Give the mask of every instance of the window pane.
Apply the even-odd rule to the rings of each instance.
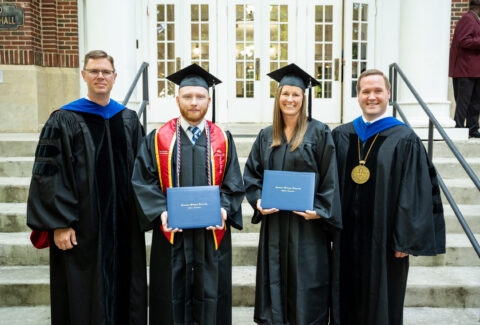
[[[352,98],[357,96],[356,87],[357,81],[355,80],[353,81],[352,82]]]
[[[288,22],[288,6],[286,5],[281,5],[280,8],[280,21],[283,22]]]
[[[245,68],[246,79],[253,79],[254,77],[254,66],[253,62],[247,62],[246,65],[246,70]]]
[[[270,56],[270,60],[277,60],[278,58],[278,45],[273,43],[270,46],[269,54]]]
[[[358,78],[358,62],[354,61],[352,63],[352,78],[354,79]]]
[[[191,56],[192,60],[198,60],[200,57],[200,52],[199,43],[192,43],[191,46]]]
[[[278,22],[279,18],[279,14],[278,5],[271,5],[270,8],[270,21],[274,22]]]
[[[201,7],[201,20],[204,21],[208,21],[209,19],[208,9],[208,5],[206,4],[202,4]]]
[[[253,43],[246,43],[245,51],[247,61],[248,60],[253,60],[254,54],[254,47]]]
[[[252,81],[247,81],[246,84],[246,97],[249,98],[253,98],[254,96],[254,82]]]
[[[204,60],[208,60],[209,58],[209,43],[202,43],[201,46],[201,59]]]
[[[333,6],[329,5],[327,6],[325,6],[325,22],[333,22]]]
[[[175,62],[168,62],[167,65],[167,75],[168,75],[172,74],[176,72],[175,66]]]
[[[166,24],[160,23],[157,27],[157,40],[160,41],[164,41],[165,39],[165,32]]]
[[[332,32],[333,26],[334,25],[325,25],[325,41],[327,42],[331,42],[333,39],[333,34],[332,36],[333,30]]]
[[[322,22],[323,20],[323,6],[319,5],[317,6],[315,6],[315,22]]]
[[[242,81],[237,81],[236,84],[236,97],[244,97],[244,82]]]
[[[199,6],[195,4],[192,4],[191,7],[191,21],[199,21]]]
[[[158,62],[157,64],[158,74],[158,78],[165,78],[165,63],[163,62]]]
[[[253,21],[254,19],[254,6],[252,5],[246,5],[245,8],[245,20],[248,21]]]
[[[315,28],[315,40],[316,42],[320,42],[323,41],[323,25],[316,25]]]
[[[362,60],[366,60],[367,52],[367,43],[362,43],[361,46],[361,58]]]
[[[354,60],[358,60],[358,43],[354,42],[352,44],[352,59]]]
[[[286,67],[284,66],[288,65],[288,62],[280,62],[280,64],[279,68]]]
[[[157,21],[164,21],[165,19],[165,9],[164,5],[157,5]]]
[[[324,54],[325,60],[331,60],[332,58],[332,44],[325,44],[325,50]]]
[[[175,28],[174,24],[167,24],[167,40],[172,41],[176,40],[175,39],[175,32],[174,28]]]
[[[167,6],[167,21],[172,22],[174,21],[174,5],[170,4],[168,5]]]
[[[332,67],[331,63],[327,63],[325,64],[325,68],[324,79],[327,80],[331,80],[332,78]]]
[[[358,21],[359,19],[359,5],[360,7],[359,3],[353,3],[353,20]]]
[[[286,43],[282,43],[284,44],[280,44],[280,60],[288,60],[288,44]]]
[[[331,98],[332,96],[332,83],[329,81],[325,82],[324,83],[324,98]]]
[[[358,25],[360,24],[356,23],[353,23],[352,30],[352,34],[353,40],[358,40],[358,34],[359,30]]]
[[[165,44],[163,43],[157,43],[157,59],[160,60],[164,60],[165,58]]]
[[[167,96],[169,96],[174,97],[175,95],[175,84],[169,81],[167,83]]]
[[[367,41],[368,25],[366,23],[362,23],[364,24],[361,24],[361,40]]]
[[[167,46],[167,59],[172,60],[176,59],[175,58],[175,47],[174,43],[168,43]]]
[[[365,62],[361,62],[360,69],[360,73],[363,73],[366,69],[366,67],[367,63]]]
[[[278,41],[278,24],[272,24],[274,23],[270,24],[270,41]]]
[[[244,39],[244,24],[236,24],[236,40],[239,41],[243,41]]]
[[[205,23],[203,24],[201,24],[201,40],[206,41],[209,39],[209,25]]]
[[[244,10],[243,5],[236,5],[236,21],[243,21],[244,19]]]
[[[243,79],[244,77],[244,63],[242,62],[237,62],[236,65],[236,78],[239,79]]]
[[[158,82],[158,97],[165,97],[165,81],[163,80],[159,81]]]
[[[243,60],[245,57],[244,45],[242,44],[236,44],[236,59],[239,60]]]
[[[283,41],[287,41],[288,39],[288,25],[286,24],[281,24],[280,27],[280,40]]]
[[[277,88],[277,85],[278,83],[274,81],[271,81],[270,84],[270,98],[274,98]]]
[[[254,25],[252,24],[245,24],[246,34],[246,41],[253,41],[254,39]]]
[[[204,61],[203,63],[202,61],[201,67],[207,71],[209,71],[209,62]]]
[[[368,21],[368,4],[363,4],[362,7],[361,15],[362,17],[362,21]]]
[[[317,98],[322,98],[322,88],[321,84],[323,83],[320,83],[320,85],[314,87],[314,97]]]
[[[194,42],[195,41],[199,40],[199,24],[191,24],[191,38]]]
[[[323,65],[322,63],[315,63],[315,78],[320,80],[323,79],[323,73],[322,69]]]
[[[322,44],[316,44],[315,47],[315,60],[319,61],[322,60],[323,60],[323,51]]]

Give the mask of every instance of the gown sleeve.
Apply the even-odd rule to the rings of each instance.
[[[155,154],[155,141],[156,131],[154,130],[145,138],[138,151],[134,166],[132,178],[132,182],[136,204],[139,215],[140,228],[144,231],[152,229],[156,224],[160,225],[159,218],[162,212],[167,210],[166,196],[162,192],[158,175],[158,171]]]
[[[240,230],[243,228],[243,224],[241,204],[245,195],[243,183],[235,145],[231,133],[227,131],[228,144],[228,157],[220,191],[221,201],[221,206],[227,211],[227,219],[233,227]]]
[[[80,139],[80,127],[72,113],[60,110],[51,115],[42,130],[36,150],[35,158],[27,203],[27,224],[31,229],[39,231],[48,231],[60,228],[74,227],[79,222],[79,199],[78,190],[75,182],[73,148],[74,139]]]
[[[255,224],[260,222],[262,217],[261,213],[257,210],[256,206],[258,199],[260,199],[262,195],[263,175],[264,174],[263,157],[264,150],[262,147],[263,130],[261,130],[256,139],[252,147],[245,165],[243,177],[245,186],[245,190],[247,199],[254,211],[254,214],[251,222]]]
[[[428,158],[425,149],[419,139],[414,140],[405,140],[401,154],[405,159],[402,169],[400,184],[400,189],[396,211],[393,238],[393,250],[402,252],[417,256],[433,256],[437,254],[445,253],[445,226],[442,203],[435,168]]]
[[[322,216],[322,221],[335,228],[340,229],[342,228],[342,222],[340,196],[335,146],[331,132],[327,127],[322,131],[321,143],[317,143],[317,148],[322,148],[322,150],[317,150],[316,153],[317,166],[320,179],[316,191],[314,199],[314,209],[321,218]]]

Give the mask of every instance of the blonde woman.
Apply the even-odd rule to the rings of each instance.
[[[254,209],[253,223],[261,223],[258,253],[254,321],[260,324],[328,324],[330,299],[330,276],[331,234],[341,228],[341,218],[335,149],[330,130],[325,124],[311,118],[311,104],[307,119],[305,90],[319,83],[295,64],[291,64],[268,75],[280,83],[275,96],[273,125],[260,131],[249,155],[245,168],[244,177],[247,199]],[[263,210],[261,200],[264,170],[277,170],[315,173],[314,209],[310,211],[281,211],[274,208]]]

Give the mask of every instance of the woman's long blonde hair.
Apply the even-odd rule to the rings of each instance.
[[[274,108],[273,117],[273,141],[271,147],[272,148],[276,147],[281,145],[282,141],[282,136],[285,126],[282,114],[280,107],[280,98],[283,86],[279,86],[277,90],[275,96]],[[307,128],[308,122],[306,114],[306,97],[303,92],[303,99],[302,104],[296,126],[294,134],[290,142],[291,148],[291,153],[295,150],[300,146],[303,141],[304,136]]]

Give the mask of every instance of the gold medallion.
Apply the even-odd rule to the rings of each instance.
[[[369,169],[365,166],[365,161],[360,161],[360,164],[353,168],[351,175],[353,181],[358,184],[362,184],[366,183],[369,179],[370,177],[370,173]]]

